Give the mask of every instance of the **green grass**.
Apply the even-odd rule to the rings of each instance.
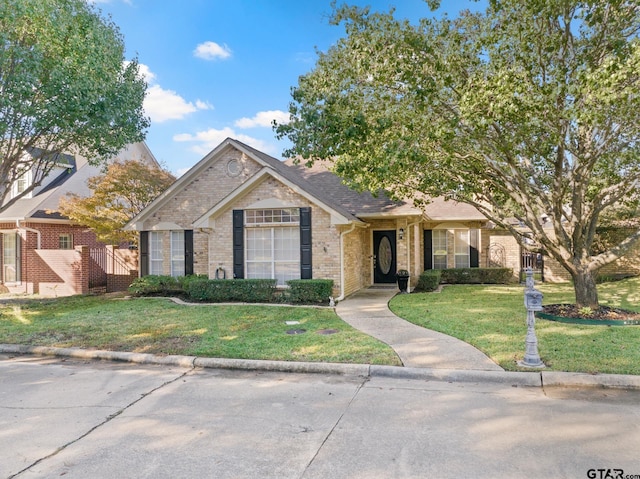
[[[332,310],[281,306],[221,306],[211,305],[183,306],[160,298],[138,298],[126,299],[101,296],[77,296],[68,298],[9,301],[0,304],[0,343],[24,344],[213,357],[400,365],[397,355],[386,345],[355,330],[338,318]],[[441,293],[424,293],[396,296],[389,305],[396,314],[414,323],[461,339],[477,347],[507,370],[519,370],[516,361],[522,359],[525,347],[526,323],[522,286],[470,285],[446,286]],[[536,328],[541,358],[551,370],[595,373],[640,374],[640,326],[586,326],[560,323],[538,319]],[[640,277],[623,281],[601,284],[599,290],[601,304],[640,311]],[[574,302],[572,285],[538,284],[546,304]],[[338,329],[338,334],[324,335],[316,333],[324,329]],[[305,329],[307,333],[295,335],[286,334],[289,329]],[[300,321],[298,325],[286,325],[285,321]]]
[[[10,301],[0,305],[0,343],[72,347],[165,354],[176,354],[231,358],[400,365],[400,361],[394,351],[386,345],[354,329],[340,319],[332,310],[326,309],[277,306],[223,306],[209,305],[187,306],[176,304],[166,299],[152,298],[136,298],[126,299],[101,296],[76,296],[68,298]],[[305,334],[289,335],[286,331],[297,328],[306,329]],[[322,329],[337,329],[339,333],[328,335],[317,334]],[[298,325],[287,325],[284,321],[300,321]]]
[[[395,314],[418,325],[456,337],[475,346],[507,370],[519,370],[516,361],[523,359],[525,348],[524,342],[527,330],[522,286],[474,285],[453,285],[444,287],[441,293],[424,293],[396,296],[389,305]],[[640,326],[586,326],[560,323],[539,319],[535,322],[540,357],[551,370],[594,373],[640,374]],[[640,311],[640,277],[623,281],[599,284],[598,289],[601,304]],[[544,304],[574,303],[573,287],[569,284],[536,284],[537,288],[544,294]]]

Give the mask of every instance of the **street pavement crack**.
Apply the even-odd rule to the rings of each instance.
[[[316,459],[318,455],[323,448],[325,444],[332,435],[334,431],[340,423],[347,412],[350,409],[351,405],[358,395],[363,388],[366,383],[369,382],[369,378],[365,378],[359,385],[353,395],[335,423],[325,437],[315,453],[304,469],[301,478],[303,478],[306,472]]]
[[[38,459],[26,467],[14,474],[7,477],[7,479],[12,479],[18,477],[33,467],[48,459],[52,458],[72,445],[78,442],[88,436],[92,433],[110,422],[119,416],[125,411],[155,392],[183,378],[193,372],[193,370],[188,370],[174,378],[165,382],[158,386],[140,395],[140,397],[120,409],[114,413],[107,416],[104,420],[87,431],[78,437],[59,447],[54,451],[52,453]]]

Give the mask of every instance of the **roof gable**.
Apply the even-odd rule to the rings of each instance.
[[[279,172],[268,168],[263,168],[260,172],[244,183],[238,188],[232,192],[197,219],[193,224],[194,227],[211,227],[213,222],[218,215],[232,207],[232,204],[237,200],[243,197],[261,184],[268,178],[273,178],[296,193],[319,206],[330,214],[332,224],[347,224],[354,221],[359,221],[357,218],[351,215],[346,216],[321,200],[312,195],[299,185],[282,176]],[[265,204],[274,200],[264,200]],[[283,205],[278,205],[278,207],[283,207]]]
[[[361,222],[370,218],[422,216],[428,218],[439,219],[445,215],[447,219],[464,220],[481,220],[485,219],[475,208],[455,202],[446,202],[442,199],[436,199],[424,208],[419,208],[409,199],[400,201],[392,200],[382,192],[375,196],[368,192],[358,192],[345,185],[341,178],[330,171],[328,162],[316,162],[310,167],[295,163],[291,160],[283,162],[235,139],[227,138],[203,158],[126,225],[126,229],[143,229],[143,223],[167,204],[170,199],[178,194],[193,182],[213,164],[225,156],[230,149],[235,149],[254,161],[260,166],[260,170],[214,204],[193,222],[193,227],[204,227],[209,225],[209,218],[230,207],[231,203],[249,192],[268,176],[272,177],[330,213],[335,224]]]
[[[31,197],[21,198],[0,214],[0,220],[29,219],[69,221],[57,211],[60,199],[69,193],[73,193],[84,197],[91,193],[87,185],[87,180],[92,177],[103,173],[103,165],[93,165],[84,157],[67,154],[61,154],[56,168],[47,178],[41,187],[35,190]],[[107,162],[122,160],[134,159],[152,164],[159,165],[152,153],[144,142],[129,145]]]
[[[344,222],[358,221],[357,218],[339,204],[332,201],[328,201],[318,189],[282,162],[239,141],[227,138],[181,177],[146,208],[126,225],[124,229],[141,229],[143,222],[149,218],[166,204],[173,197],[190,184],[212,164],[218,161],[226,155],[231,148],[236,149],[257,163],[262,169],[255,175],[247,180],[208,210],[205,214],[197,218],[194,224],[201,225],[207,222],[206,218],[225,206],[234,199],[241,196],[251,189],[260,178],[255,176],[267,174],[328,211],[337,223]]]

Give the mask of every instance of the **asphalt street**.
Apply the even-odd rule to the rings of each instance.
[[[457,382],[348,375],[223,370],[42,357],[0,354],[0,477],[15,478],[361,478],[577,478],[616,477],[640,478],[640,392],[611,389],[581,389],[526,387],[494,382]]]

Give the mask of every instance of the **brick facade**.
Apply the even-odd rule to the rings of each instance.
[[[396,268],[410,271],[410,286],[415,284],[424,268],[425,230],[443,229],[447,231],[448,248],[447,267],[455,267],[454,231],[458,229],[479,231],[477,242],[479,267],[502,266],[512,268],[516,280],[520,272],[521,247],[507,231],[485,227],[486,222],[474,216],[464,216],[474,221],[425,220],[419,213],[408,212],[386,215],[382,210],[355,217],[327,206],[326,192],[313,195],[314,184],[307,190],[288,177],[289,173],[272,159],[267,160],[232,140],[226,140],[170,188],[161,199],[132,221],[131,227],[139,231],[156,231],[162,238],[162,274],[171,274],[171,231],[193,230],[193,269],[195,274],[232,278],[234,269],[233,210],[280,208],[312,208],[312,277],[334,280],[334,297],[343,294],[347,296],[374,283],[373,240],[375,231],[394,231],[396,240]],[[548,258],[545,263],[545,279],[560,281],[566,279],[566,273]]]
[[[104,249],[105,245],[97,241],[95,234],[84,227],[66,224],[61,222],[49,223],[25,222],[18,226],[14,223],[0,223],[0,229],[4,235],[17,234],[20,239],[20,256],[19,282],[5,283],[6,291],[14,293],[37,294],[44,296],[63,296],[89,293],[90,272],[96,270],[95,264],[91,267],[90,249],[100,248]],[[126,274],[120,273],[114,276],[113,271],[106,276],[112,282],[105,288],[109,291],[125,291],[137,275],[137,251],[115,250],[116,257],[122,258],[117,262],[126,265]],[[71,249],[59,249],[60,235],[71,235]],[[0,263],[5,260],[0,257]]]

